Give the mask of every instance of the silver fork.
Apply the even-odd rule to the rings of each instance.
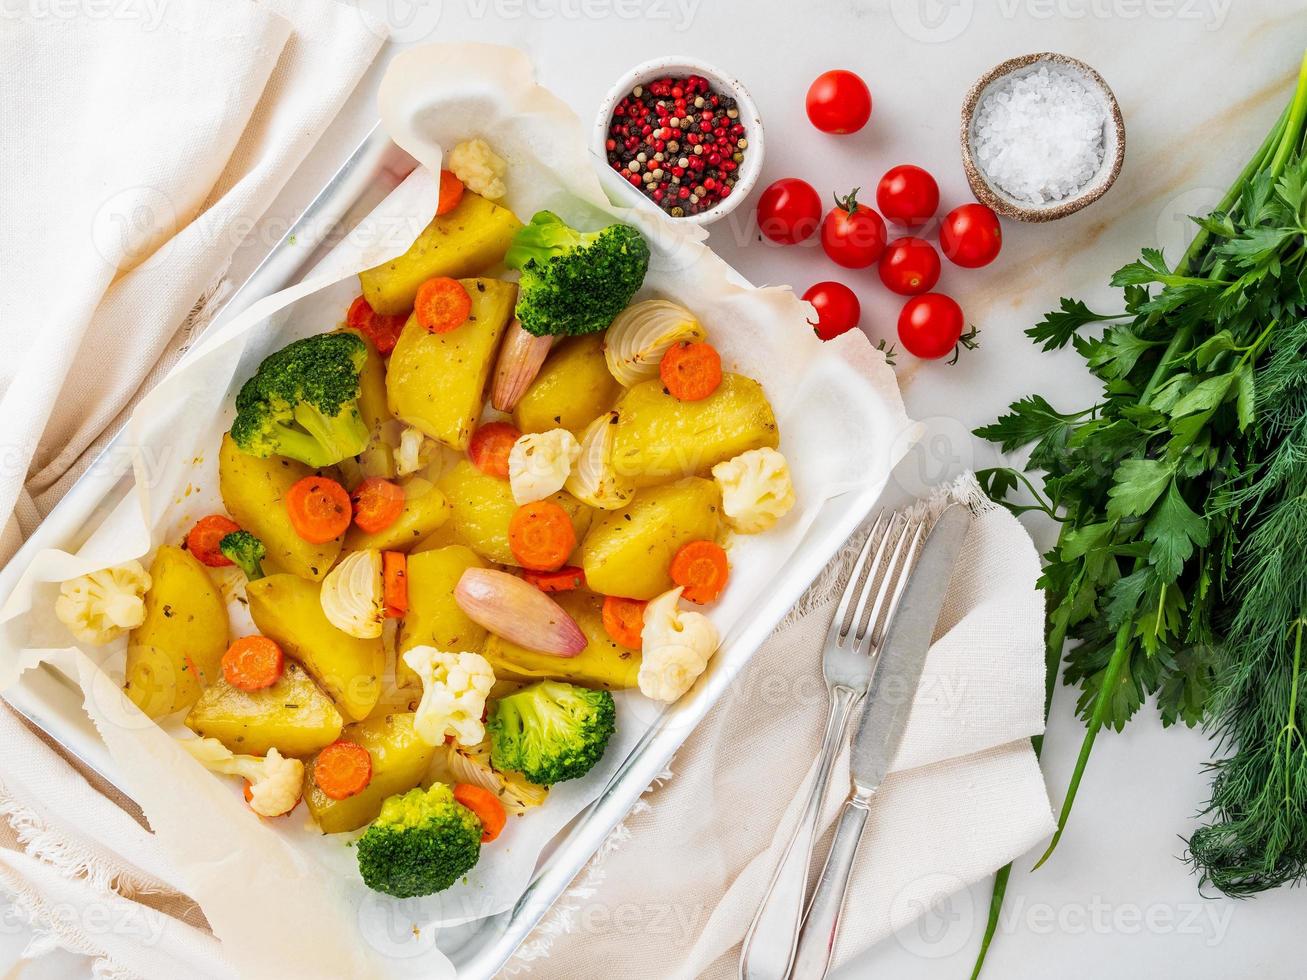
[[[819,765],[801,816],[742,946],[739,975],[744,980],[784,980],[791,967],[805,904],[808,875],[821,807],[834,763],[842,744],[851,712],[867,691],[881,641],[916,558],[926,525],[924,521],[909,521],[895,514],[886,519],[883,513],[877,517],[852,569],[826,638],[822,665],[829,696],[829,717],[818,756]]]

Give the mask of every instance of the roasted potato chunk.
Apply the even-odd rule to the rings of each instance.
[[[436,216],[403,255],[359,274],[362,293],[376,312],[389,315],[406,314],[412,310],[418,288],[426,280],[435,277],[461,278],[480,274],[501,261],[521,224],[512,212],[466,190],[459,205],[446,215]]]
[[[622,510],[606,512],[595,522],[581,546],[581,563],[585,572],[587,585],[596,592],[638,599],[652,599],[673,586],[668,569],[672,559],[681,546],[693,540],[714,540],[718,532],[721,504],[720,490],[712,480],[690,477],[668,485],[642,490]]]
[[[174,546],[160,547],[149,570],[153,585],[144,597],[145,617],[141,625],[129,633],[124,688],[129,698],[150,717],[158,718],[194,704],[205,687],[220,677],[220,662],[229,642],[227,608],[204,566],[189,552]]]
[[[430,481],[422,477],[415,476],[399,482],[405,493],[404,507],[399,517],[389,526],[379,531],[368,533],[354,525],[345,536],[344,551],[349,552],[370,549],[397,551],[408,551],[443,525],[448,520],[451,510],[442,492]]]
[[[199,736],[217,738],[232,752],[263,756],[274,746],[282,755],[300,757],[314,753],[340,736],[344,720],[331,701],[317,686],[300,665],[288,661],[282,676],[270,687],[254,691],[242,691],[221,679],[206,689],[185,720],[185,724]]]
[[[449,652],[479,652],[486,639],[486,630],[468,617],[454,599],[453,592],[464,571],[470,568],[484,568],[486,563],[470,549],[460,545],[450,545],[410,555],[407,565],[409,607],[398,629],[396,679],[400,686],[421,688],[420,680],[401,658],[403,653],[417,646],[428,645]]]
[[[614,407],[619,416],[613,432],[612,465],[620,481],[637,488],[661,484],[692,475],[706,475],[713,465],[752,449],[779,446],[779,435],[773,412],[760,384],[748,377],[726,373],[719,388],[705,400],[682,402],[666,392],[659,379],[650,379],[627,390]]]
[[[494,635],[489,636],[483,654],[491,664],[498,680],[532,681],[543,678],[559,678],[585,686],[612,690],[636,687],[641,660],[640,652],[620,646],[608,634],[602,624],[602,597],[586,590],[573,590],[551,596],[576,622],[588,640],[587,646],[575,657],[563,658],[531,650]]]
[[[517,285],[494,279],[481,278],[460,280],[472,298],[472,311],[467,321],[449,332],[436,334],[427,331],[411,315],[391,356],[387,378],[388,402],[392,415],[456,451],[465,451],[482,408],[484,389],[504,331],[512,315]]]
[[[597,333],[561,341],[550,354],[541,370],[516,407],[513,418],[522,432],[542,432],[562,427],[578,435],[591,421],[610,408],[622,389],[608,369],[603,350],[603,334]]]

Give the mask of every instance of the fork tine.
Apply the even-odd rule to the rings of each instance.
[[[855,607],[841,622],[841,626],[836,636],[837,641],[842,644],[851,634],[859,631],[868,596],[875,593],[883,581],[888,568],[887,561],[898,545],[904,531],[905,523],[899,515],[895,514],[890,518],[885,532],[879,542],[866,576],[848,594],[849,604]]]
[[[844,623],[850,604],[851,597],[861,587],[860,582],[866,567],[868,555],[881,534],[885,521],[885,515],[883,510],[877,517],[860,551],[854,566],[845,585],[843,594],[832,622],[831,634],[842,633],[845,629]]]
[[[875,606],[870,617],[866,631],[857,637],[860,649],[864,652],[874,655],[883,641],[900,599],[919,557],[921,543],[928,532],[929,524],[923,519],[910,524],[911,534],[905,532],[896,551],[891,573],[887,573],[883,588],[878,592]]]
[[[881,573],[876,582],[870,582],[860,596],[851,627],[855,644],[859,643],[874,625],[878,610],[882,607],[886,593],[893,590],[894,584],[901,573],[905,545],[916,525],[900,516],[893,540],[887,542],[886,554],[881,563]],[[866,620],[869,607],[871,611],[870,621]]]

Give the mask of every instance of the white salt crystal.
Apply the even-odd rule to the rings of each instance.
[[[991,87],[979,104],[974,124],[973,157],[990,182],[1017,200],[1038,204],[1052,203],[1080,193],[1096,176],[1105,156],[1104,135],[1107,113],[1104,101],[1073,73],[1043,65],[1033,72],[1007,76]]]

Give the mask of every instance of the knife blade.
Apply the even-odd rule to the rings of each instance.
[[[921,677],[927,653],[955,564],[971,524],[971,511],[963,505],[952,505],[938,519],[924,545],[916,570],[907,584],[878,656],[878,662],[866,696],[865,706],[851,745],[850,769],[853,782],[863,790],[875,790],[883,780],[897,750]]]

